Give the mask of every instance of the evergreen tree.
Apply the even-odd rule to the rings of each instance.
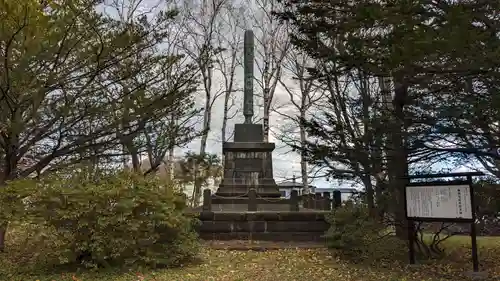
[[[315,60],[316,66],[310,69],[320,86],[331,93],[328,103],[314,118],[303,121],[313,139],[305,149],[310,161],[322,164],[330,169],[333,178],[348,178],[361,181],[366,189],[370,206],[376,206],[372,201],[375,192],[378,205],[395,215],[397,226],[404,226],[403,191],[409,169],[427,167],[446,156],[449,150],[429,149],[428,143],[453,138],[449,133],[452,123],[458,125],[456,121],[477,118],[474,114],[468,116],[457,114],[451,116],[450,111],[461,112],[476,94],[464,90],[468,80],[495,76],[498,72],[498,19],[494,15],[500,4],[481,1],[435,1],[419,0],[397,1],[309,1],[287,0],[286,9],[274,12],[277,16],[295,27],[296,33],[291,34],[292,43]],[[393,204],[387,205],[382,204],[384,195],[388,195]],[[404,228],[398,228],[399,235],[404,235]],[[374,182],[376,191],[371,190]]]

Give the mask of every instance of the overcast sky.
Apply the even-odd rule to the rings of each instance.
[[[292,121],[272,112],[270,116],[270,124],[271,130],[269,140],[277,145],[273,155],[273,166],[275,178],[278,182],[285,179],[290,179],[295,175],[300,182],[300,162],[299,155],[293,152],[283,143],[274,137],[280,132],[279,128],[290,124]],[[223,99],[222,97],[214,103],[212,110],[212,123],[207,146],[207,152],[222,155],[221,131],[223,118]],[[242,109],[243,105],[243,92],[241,91],[235,93],[235,105],[231,111],[240,110],[235,119],[229,120],[227,132],[231,134],[235,123],[241,123],[243,119]],[[154,13],[162,7],[163,0],[142,0],[141,6],[138,10],[142,12],[151,11]],[[274,102],[281,105],[289,103],[289,96],[282,87],[278,86],[275,93]],[[256,115],[262,116],[262,110],[258,107],[262,104],[262,100],[259,96],[259,91],[262,91],[254,81],[254,90],[256,94],[254,98],[254,103],[255,107],[254,111]],[[200,139],[196,139],[186,147],[176,151],[176,156],[180,156],[190,150],[195,152],[199,151]],[[329,183],[322,179],[316,179],[311,183],[319,188],[334,187],[340,187],[340,183]],[[236,88],[243,88],[243,74],[241,69],[237,70]],[[214,93],[218,90],[222,81],[221,76],[216,74],[214,78]],[[204,103],[204,95],[201,88],[196,97],[196,101],[201,108]],[[257,79],[259,79],[259,73],[257,65],[254,71]],[[288,115],[294,115],[293,110],[288,109]],[[347,183],[341,187],[350,187],[351,185]],[[460,171],[468,170],[465,166],[460,169]],[[201,129],[201,122],[198,122],[198,129]],[[108,14],[113,13],[113,11],[106,9]],[[106,0],[106,2],[111,2],[115,0]],[[258,59],[258,54],[255,55],[256,59]],[[294,83],[289,79],[289,83]],[[257,30],[253,31],[258,34]],[[243,29],[241,34],[243,37]]]

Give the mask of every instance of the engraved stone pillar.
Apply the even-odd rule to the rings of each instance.
[[[253,90],[254,68],[254,36],[252,30],[246,30],[244,36],[244,108],[245,124],[251,124],[253,115]]]
[[[254,45],[253,32],[250,30],[246,30],[244,40],[244,98],[243,111],[245,119],[244,124],[235,124],[234,142],[227,142],[223,144],[223,153],[225,158],[224,177],[216,194],[222,196],[243,196],[247,195],[250,188],[255,188],[257,194],[262,197],[266,197],[279,198],[281,195],[273,177],[272,160],[272,152],[275,147],[274,143],[267,143],[263,142],[263,128],[262,124],[252,124],[253,110],[253,97]]]

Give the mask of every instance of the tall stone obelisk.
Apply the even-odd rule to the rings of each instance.
[[[246,30],[244,36],[244,91],[243,114],[245,119],[243,124],[235,124],[234,137],[234,142],[225,142],[223,145],[223,153],[225,158],[224,165],[224,177],[220,185],[216,195],[221,196],[246,196],[249,189],[254,188],[261,197],[280,197],[280,193],[273,177],[272,160],[272,152],[275,147],[274,143],[263,142],[263,128],[262,124],[252,124],[253,110],[253,104],[254,56],[254,36],[252,30]]]
[[[244,72],[244,91],[243,110],[244,120],[243,124],[236,124],[235,129],[234,142],[262,142],[263,138],[263,129],[261,124],[253,124],[252,120],[254,113],[253,108],[254,88],[253,90],[254,74],[254,35],[252,30],[246,30],[244,34],[244,66],[243,64]]]
[[[244,107],[243,111],[245,119],[244,124],[251,124],[253,115],[253,90],[254,68],[254,38],[253,31],[247,29],[244,34]]]

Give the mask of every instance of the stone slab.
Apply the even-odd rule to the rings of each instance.
[[[275,188],[279,188],[275,182],[274,179],[268,178],[260,178],[259,181],[260,181],[257,187],[252,187],[256,189],[257,193],[265,192],[268,190],[272,190],[273,192]],[[241,180],[237,180],[233,179],[225,178],[218,187],[230,187],[235,189],[239,189],[248,191],[249,189],[248,185],[243,184]]]
[[[201,225],[197,228],[200,233],[229,233],[233,231],[231,222],[229,223],[222,221],[203,221]]]
[[[248,240],[219,241],[215,240],[205,240],[204,245],[213,249],[228,250],[239,250],[262,251],[266,251],[284,249],[316,249],[325,248],[327,244],[320,242],[278,242],[270,241]]]
[[[248,204],[212,204],[212,211],[220,213],[229,212],[247,212],[248,210]],[[257,211],[271,211],[275,212],[290,211],[290,207],[291,208],[289,204],[278,204],[268,203],[266,204],[258,204],[257,207]]]
[[[305,221],[267,221],[265,227],[266,232],[299,232],[303,231],[312,232],[320,232],[324,233],[329,229],[329,224],[324,221],[309,221],[311,222]]]
[[[275,144],[273,143],[265,142],[259,141],[261,142],[224,142],[223,145],[223,152],[270,152],[274,150],[275,148]]]
[[[298,212],[289,211],[277,212],[272,211],[242,212],[200,212],[199,217],[202,221],[206,220],[227,221],[304,221],[308,222],[315,221],[325,221],[325,216],[330,212],[324,211],[307,211],[303,210]]]
[[[247,192],[249,188],[241,185],[229,185],[221,184],[218,189],[215,195],[222,199],[225,199],[224,197],[235,197],[248,198]],[[277,185],[259,185],[256,190],[258,197],[275,198],[274,200],[278,200],[282,196],[278,189]],[[232,198],[225,198],[230,199]]]
[[[233,230],[233,232],[267,232],[267,222],[263,221],[247,221],[245,222],[232,222]]]
[[[206,240],[217,240],[221,241],[226,240],[252,240],[269,241],[290,242],[294,241],[301,242],[307,241],[308,242],[326,242],[323,232],[264,232],[260,233],[238,232],[231,232],[229,233],[200,233],[200,238]]]
[[[218,233],[241,232],[261,233],[262,232],[278,232],[282,233],[295,232],[320,232],[324,233],[328,230],[329,226],[326,222],[318,221],[307,222],[291,221],[203,221],[201,225],[197,228],[200,233]]]
[[[213,197],[212,200],[212,204],[241,204],[248,205],[249,201],[249,199],[245,197],[235,198],[229,198]],[[257,204],[279,204],[277,205],[283,204],[290,205],[292,200],[288,199],[275,199],[257,198],[256,201]]]
[[[235,124],[234,141],[235,142],[257,142],[255,143],[263,142],[263,126],[260,124]]]

